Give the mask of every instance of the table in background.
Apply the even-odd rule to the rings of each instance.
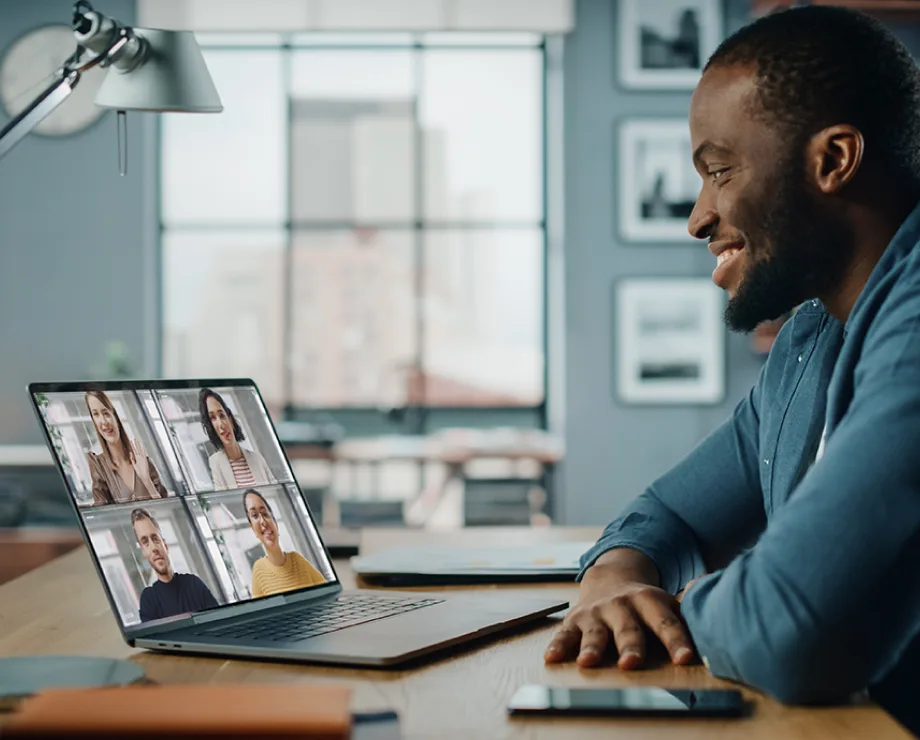
[[[564,457],[562,441],[544,430],[499,428],[493,429],[448,428],[429,435],[388,435],[373,437],[343,439],[335,445],[333,452],[335,462],[346,466],[351,472],[353,488],[357,488],[357,472],[361,469],[370,470],[372,480],[370,505],[379,495],[379,468],[386,463],[399,462],[415,463],[421,466],[436,464],[443,468],[443,475],[425,483],[419,491],[405,501],[404,511],[399,509],[400,501],[392,501],[397,514],[412,526],[427,526],[433,514],[444,501],[452,483],[461,485],[463,505],[457,525],[549,523],[555,508],[553,480],[556,466]],[[509,464],[509,473],[496,477],[482,477],[471,473],[472,464],[486,461],[502,461]],[[344,518],[334,515],[327,523],[344,524]],[[347,503],[349,497],[340,497],[337,502]]]
[[[74,523],[74,516],[52,457],[46,445],[0,445],[0,585],[81,545],[84,540]]]
[[[319,463],[321,471],[318,482],[313,475],[304,480],[298,475],[305,496],[321,523],[334,527],[406,524],[423,527],[431,524],[432,516],[445,502],[453,484],[459,484],[462,495],[462,510],[451,520],[455,527],[465,524],[509,524],[550,523],[555,504],[552,498],[554,470],[563,457],[562,441],[540,429],[446,429],[430,435],[389,435],[361,438],[341,438],[326,426],[281,420],[276,425],[280,440],[293,464]],[[52,457],[45,445],[1,445],[0,450],[0,527],[28,524],[73,526],[72,511]],[[379,468],[391,462],[415,463],[422,469],[433,463],[444,470],[416,490],[406,490],[401,497],[391,500],[380,497]],[[498,478],[485,478],[469,473],[474,462],[507,461],[510,470]],[[372,483],[369,497],[353,496],[359,470],[369,471]],[[340,467],[348,471],[352,491],[334,491],[335,470]],[[535,466],[536,472],[524,472]]]
[[[0,655],[79,654],[133,659],[142,665],[152,679],[161,683],[282,682],[346,682],[354,688],[354,710],[394,709],[399,713],[404,738],[461,740],[507,738],[603,740],[655,738],[742,738],[746,740],[874,738],[910,738],[909,734],[875,705],[815,708],[787,708],[752,690],[743,691],[755,703],[751,718],[736,720],[508,718],[505,705],[519,685],[529,683],[603,687],[657,685],[672,688],[723,688],[734,685],[713,678],[700,666],[678,668],[665,664],[648,670],[626,673],[610,667],[583,672],[572,665],[544,666],[542,655],[559,619],[455,651],[412,670],[367,670],[214,658],[183,657],[133,650],[124,645],[86,550],[81,548],[0,588]],[[596,528],[478,529],[446,534],[400,530],[367,532],[361,547],[364,553],[395,545],[461,544],[489,546],[522,545],[592,539],[599,533]],[[535,593],[574,600],[578,591],[574,583],[539,586],[487,586],[478,588]],[[345,560],[335,564],[345,585],[355,584]]]

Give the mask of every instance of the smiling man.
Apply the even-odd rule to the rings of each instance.
[[[712,279],[730,295],[725,317],[730,328],[742,332],[798,308],[781,331],[756,384],[725,423],[621,512],[582,560],[580,597],[545,653],[548,663],[574,659],[583,667],[594,666],[609,649],[623,670],[642,666],[649,638],[662,641],[676,665],[699,656],[715,675],[743,681],[789,703],[839,701],[865,690],[915,733],[920,731],[920,713],[914,695],[920,676],[920,292],[920,72],[905,47],[877,21],[839,8],[812,6],[769,15],[736,32],[711,56],[689,107],[691,141],[702,188],[688,226],[694,236],[708,241],[717,263]]]
[[[174,616],[218,606],[217,602],[205,583],[196,575],[175,573],[170,562],[168,545],[163,537],[158,523],[151,514],[144,509],[138,508],[131,512],[131,522],[138,542],[145,557],[157,576],[157,581],[143,590],[140,600],[140,618],[142,622]]]

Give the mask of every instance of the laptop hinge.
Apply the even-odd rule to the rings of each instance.
[[[204,612],[193,617],[193,623],[197,625],[233,618],[256,613],[287,605],[308,603],[308,602],[327,598],[331,595],[341,592],[342,588],[339,583],[329,584],[333,588],[323,588],[301,594],[285,595],[280,595],[238,605],[228,605],[222,608],[211,611]]]

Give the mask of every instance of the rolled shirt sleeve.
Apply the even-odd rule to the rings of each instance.
[[[661,588],[676,594],[687,582],[719,564],[728,561],[754,540],[766,525],[762,491],[759,482],[758,456],[759,402],[765,375],[762,369],[758,383],[736,407],[732,417],[715,430],[676,466],[653,484],[608,525],[596,544],[582,556],[579,580],[599,556],[613,548],[626,547],[642,552],[658,567]]]

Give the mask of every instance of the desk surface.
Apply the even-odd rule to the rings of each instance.
[[[408,671],[344,669],[264,662],[171,656],[130,649],[123,642],[86,550],[82,547],[0,588],[0,655],[51,654],[77,654],[129,658],[141,664],[153,680],[160,682],[347,682],[354,688],[353,709],[361,710],[395,709],[400,715],[404,737],[417,739],[522,738],[537,740],[567,739],[734,738],[773,740],[777,738],[910,738],[909,734],[881,710],[872,705],[819,708],[788,708],[746,688],[745,694],[756,703],[751,717],[740,720],[509,719],[504,708],[514,691],[525,682],[574,686],[621,686],[658,685],[675,688],[714,688],[732,686],[711,677],[701,666],[677,667],[666,665],[632,674],[609,668],[581,671],[571,665],[546,667],[541,656],[559,620],[505,638],[497,638]],[[568,528],[504,530],[473,529],[444,538],[442,534],[399,530],[366,532],[362,553],[390,545],[429,544],[436,541],[500,544],[536,544],[542,541],[572,541],[594,538],[596,528]],[[575,585],[556,584],[544,586],[500,586],[576,600]],[[337,561],[336,567],[345,585],[355,585],[346,562]]]

